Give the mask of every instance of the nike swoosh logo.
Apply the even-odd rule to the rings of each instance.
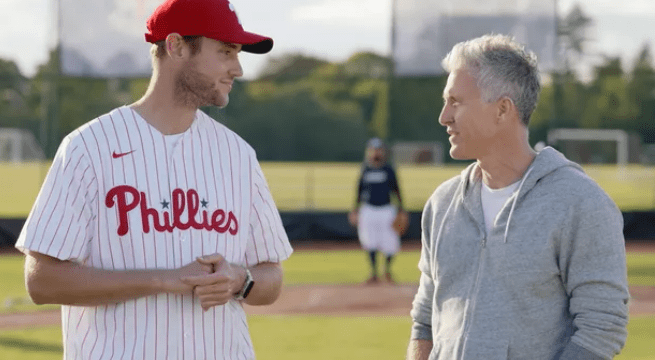
[[[130,154],[134,152],[136,150],[133,150],[128,152],[122,153],[117,153],[114,151],[112,155],[113,158],[116,159],[117,159]]]

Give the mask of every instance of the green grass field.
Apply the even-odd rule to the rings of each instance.
[[[351,317],[309,316],[250,316],[249,321],[256,352],[259,360],[354,359],[402,359],[406,348],[411,324],[409,317],[401,316]],[[284,264],[287,284],[329,283],[358,283],[365,277],[367,269],[364,254],[359,251],[298,251]],[[61,331],[58,325],[35,329],[7,331],[0,331],[0,359],[47,360],[61,359]],[[629,334],[627,345],[617,360],[655,360],[653,345],[655,338],[655,316],[631,317],[628,328]],[[4,275],[3,288],[0,292],[0,299],[12,296],[25,297],[22,272],[23,258],[18,256],[0,257],[0,272]],[[655,285],[655,254],[629,253],[628,258],[629,283],[633,285]],[[417,263],[419,255],[418,251],[401,252],[394,267],[398,279],[402,282],[416,283],[418,276]],[[22,305],[2,311],[34,311],[37,307],[33,305]]]
[[[410,322],[409,317],[336,317],[314,316],[254,316],[249,318],[250,328],[258,360],[293,360],[376,359],[382,360],[403,359],[409,336]],[[62,351],[60,327],[56,326],[36,329],[6,332],[0,332],[0,358],[5,359],[38,360],[60,360]],[[655,360],[653,345],[655,338],[655,316],[632,318],[628,326],[629,336],[625,347],[616,360]]]
[[[332,211],[349,211],[353,206],[360,166],[355,163],[286,163],[266,162],[261,165],[278,208],[282,211],[300,211],[309,210]],[[609,165],[584,166],[585,171],[612,197],[622,211],[655,210],[655,167],[632,165],[623,168]],[[26,218],[38,193],[42,182],[50,163],[36,163],[16,164],[0,162],[0,200],[0,218]],[[429,197],[438,185],[459,173],[464,166],[422,166],[398,166],[398,176],[405,207],[412,211],[420,211]]]
[[[307,209],[330,211],[347,211],[351,209],[354,202],[360,165],[351,163],[262,163],[262,167],[277,205],[281,211],[301,211]],[[632,165],[621,167],[609,165],[586,165],[583,170],[592,178],[609,194],[622,211],[655,210],[655,167]],[[463,166],[444,166],[415,165],[411,166],[398,166],[397,171],[404,204],[407,209],[413,211],[420,211],[429,197],[438,185],[461,172]]]

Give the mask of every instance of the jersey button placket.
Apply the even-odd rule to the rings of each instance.
[[[187,295],[176,295],[175,313],[176,315],[178,339],[177,343],[178,351],[178,359],[183,359],[186,346],[188,346],[188,332],[185,328],[187,325],[184,319],[184,304],[183,297]],[[171,198],[170,203],[170,211],[171,221],[173,221],[173,190],[178,187],[178,180],[176,175],[179,163],[176,159],[177,153],[176,146],[167,151],[167,159],[169,166],[170,172],[168,176],[168,194]],[[181,245],[182,232],[178,229],[174,228],[171,234],[171,238],[172,242],[171,246],[174,258],[174,263],[177,268],[184,266],[184,261],[183,256],[184,252]]]

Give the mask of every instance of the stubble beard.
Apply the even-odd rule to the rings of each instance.
[[[175,100],[177,104],[185,107],[196,108],[203,106],[216,106],[220,108],[225,107],[229,100],[227,94],[223,96],[214,88],[214,83],[210,78],[196,70],[195,62],[189,60],[189,63],[180,70],[177,75],[175,80],[174,93]]]

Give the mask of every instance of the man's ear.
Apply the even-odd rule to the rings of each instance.
[[[517,115],[517,111],[516,107],[511,99],[507,97],[502,97],[497,103],[497,120],[499,123],[503,122],[507,122]]]
[[[166,51],[168,56],[173,59],[178,59],[186,57],[189,50],[187,45],[183,38],[180,34],[176,33],[171,33],[166,37],[165,42]]]

